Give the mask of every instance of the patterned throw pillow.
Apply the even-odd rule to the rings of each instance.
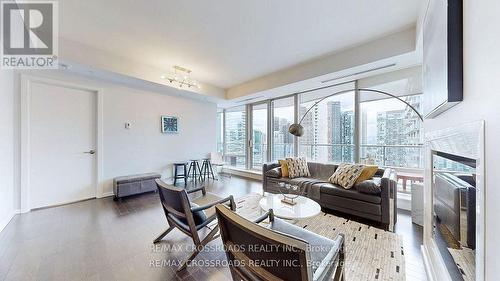
[[[310,173],[308,168],[306,159],[304,158],[286,158],[286,162],[288,167],[289,177],[291,179],[299,177],[310,177]]]
[[[334,184],[337,184],[341,186],[346,189],[350,189],[354,184],[363,171],[364,165],[356,164],[350,164],[342,163],[338,167],[330,178],[329,181]]]

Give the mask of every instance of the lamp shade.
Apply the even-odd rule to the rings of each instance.
[[[295,124],[290,125],[289,129],[289,133],[290,133],[295,136],[300,137],[303,135],[303,126],[299,124],[293,123]]]

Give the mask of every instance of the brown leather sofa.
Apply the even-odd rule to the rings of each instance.
[[[370,194],[359,192],[356,187],[349,189],[345,189],[337,185],[328,182],[329,178],[339,166],[334,164],[326,164],[322,163],[308,162],[308,166],[311,177],[307,178],[295,178],[293,179],[281,177],[281,173],[276,173],[276,171],[280,171],[278,163],[268,163],[263,165],[263,188],[264,192],[275,193],[280,193],[279,183],[283,182],[301,186],[306,183],[311,183],[311,179],[315,179],[314,184],[316,188],[319,186],[319,195],[304,194],[319,203],[322,207],[348,214],[372,220],[381,223],[382,227],[392,231],[393,227],[397,220],[397,187],[396,174],[394,169],[379,169],[375,175],[373,180],[379,184],[380,188],[380,193],[376,194]]]

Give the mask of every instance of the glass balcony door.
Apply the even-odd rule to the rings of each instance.
[[[268,161],[268,102],[263,103],[253,104],[251,106],[251,134],[250,145],[251,169],[258,170],[262,170],[262,164]]]

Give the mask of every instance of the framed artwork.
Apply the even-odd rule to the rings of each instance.
[[[174,116],[163,116],[161,117],[162,133],[178,133],[178,118]]]

